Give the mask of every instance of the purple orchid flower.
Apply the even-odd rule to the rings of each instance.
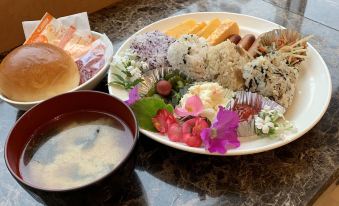
[[[129,106],[134,104],[134,103],[140,99],[140,96],[138,92],[138,86],[135,86],[134,88],[129,91],[129,99],[123,102],[125,102],[128,106],[129,104]]]
[[[239,123],[239,117],[237,113],[232,111],[228,110],[221,106],[219,106],[219,110],[215,119],[210,128],[206,128],[202,130],[201,135],[204,144],[206,149],[210,152],[218,152],[222,154],[226,153],[228,148],[235,148],[240,146],[240,142],[237,135],[237,130]]]

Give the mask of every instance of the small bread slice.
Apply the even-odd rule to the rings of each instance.
[[[195,27],[197,23],[196,22],[194,19],[188,19],[186,20],[174,27],[166,31],[165,34],[166,34],[172,37],[176,38],[180,38],[183,34],[188,34],[190,30],[191,31],[193,27]]]
[[[207,24],[204,22],[202,22],[198,24],[191,29],[192,30],[187,33],[189,34],[196,34],[200,31],[205,28]]]
[[[239,36],[239,27],[237,23],[235,21],[227,19],[211,34],[207,40],[212,45],[216,45],[222,42],[228,38],[230,36],[234,34],[238,34]]]
[[[214,31],[214,30],[220,26],[221,22],[218,18],[216,18],[212,20],[206,25],[206,27],[197,33],[198,36],[203,37],[207,39]]]

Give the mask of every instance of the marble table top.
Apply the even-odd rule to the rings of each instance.
[[[306,134],[297,140],[283,147],[270,151],[258,154],[233,157],[214,157],[192,154],[170,148],[141,135],[136,167],[130,180],[124,189],[124,194],[116,205],[225,205],[311,205],[314,201],[330,183],[339,177],[339,69],[338,62],[339,50],[339,3],[333,0],[227,0],[126,0],[113,6],[89,15],[92,30],[107,34],[113,43],[116,49],[132,34],[150,23],[172,15],[201,11],[225,11],[246,14],[262,18],[299,31],[304,35],[313,34],[314,38],[310,42],[319,52],[327,64],[331,74],[333,90],[332,97],[328,110],[318,124]],[[22,112],[0,101],[0,206],[40,205],[18,185],[8,172],[4,162],[3,153],[4,143],[11,128]],[[105,80],[96,89],[107,92]]]

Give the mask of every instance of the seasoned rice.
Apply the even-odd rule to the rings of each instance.
[[[139,35],[134,38],[130,46],[130,50],[134,53],[139,57],[141,61],[148,63],[149,69],[153,69],[170,66],[167,60],[167,53],[168,47],[176,40],[159,31],[155,31],[151,32],[148,32],[144,34]]]
[[[208,60],[207,73],[212,77],[211,80],[217,82],[221,85],[234,91],[242,90],[244,86],[244,80],[242,76],[242,69],[245,64],[249,61],[249,57],[245,55],[241,55],[236,48],[236,45],[229,41],[225,41],[225,42],[209,48],[208,56]]]
[[[280,53],[275,53],[270,55],[265,56],[261,56],[248,63],[244,66],[243,75],[245,82],[246,87],[252,92],[257,92],[264,96],[270,97],[277,102],[286,108],[288,108],[292,103],[295,91],[295,87],[297,82],[298,76],[298,68],[288,66]]]
[[[190,78],[194,79],[198,81],[206,80],[210,79],[206,72],[208,47],[207,42],[203,39],[195,35],[184,35],[172,44],[171,44],[169,48],[167,57],[170,64],[173,68],[181,71]]]

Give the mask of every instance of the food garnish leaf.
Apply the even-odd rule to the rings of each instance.
[[[123,82],[124,81],[125,81],[123,77],[122,77],[118,74],[114,73],[113,75],[117,77],[119,80]]]
[[[173,109],[172,105],[168,104],[165,103],[163,99],[155,97],[146,97],[141,99],[132,105],[131,107],[135,114],[138,121],[140,127],[147,130],[156,132],[156,130],[153,125],[152,121],[152,117],[154,117],[157,113],[157,111],[161,109],[165,109],[172,113]]]

